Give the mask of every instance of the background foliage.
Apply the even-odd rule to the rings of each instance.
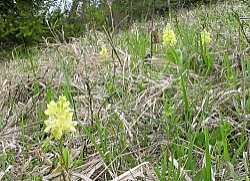
[[[153,15],[153,8],[156,14],[165,16],[170,6],[174,8],[187,7],[191,7],[193,3],[197,3],[197,0],[172,0],[168,2],[167,0],[117,0],[113,1],[109,0],[73,0],[71,4],[67,1],[37,0],[30,0],[26,1],[20,0],[7,0],[9,1],[1,0],[0,3],[0,46],[3,48],[12,48],[13,46],[22,44],[27,45],[38,43],[43,41],[43,37],[55,37],[60,40],[63,40],[68,37],[78,37],[82,35],[85,30],[93,28],[98,29],[102,29],[102,26],[114,27],[119,28],[126,27],[134,21],[148,21]],[[210,2],[212,1],[199,0],[199,2]]]

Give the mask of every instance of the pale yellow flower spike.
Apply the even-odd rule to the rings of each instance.
[[[200,34],[201,37],[201,41],[202,45],[210,44],[212,40],[211,38],[211,34],[210,33],[205,30],[207,29],[204,29]]]
[[[52,136],[56,138],[56,139],[60,139],[64,132],[74,132],[76,131],[75,127],[77,124],[77,122],[73,121],[72,120],[73,115],[72,111],[69,106],[70,106],[70,104],[67,100],[65,96],[60,96],[57,102],[53,101],[52,101],[47,105],[47,109],[45,112],[46,115],[50,117],[45,121],[45,123],[46,127],[44,131],[47,132],[51,132]]]
[[[104,57],[106,57],[108,55],[108,51],[105,45],[103,46],[102,47],[102,48],[100,52],[100,55]]]
[[[174,46],[175,46],[177,42],[176,36],[170,24],[168,23],[166,27],[163,32],[163,44],[166,46],[171,46],[169,47]]]

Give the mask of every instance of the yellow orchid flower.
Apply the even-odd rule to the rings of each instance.
[[[210,44],[212,40],[211,38],[211,34],[208,32],[207,31],[205,28],[200,34],[201,40],[202,45]]]
[[[48,104],[45,113],[49,117],[45,122],[46,127],[44,131],[47,132],[51,132],[52,136],[56,138],[56,139],[60,139],[64,132],[74,132],[76,131],[75,127],[77,124],[77,122],[73,121],[72,120],[73,115],[72,111],[69,106],[70,104],[67,100],[65,96],[60,96],[58,102],[52,101]]]
[[[163,32],[163,44],[166,46],[175,46],[177,42],[176,36],[170,24],[168,23],[166,27]]]
[[[106,57],[108,55],[108,51],[105,45],[103,46],[102,47],[100,53],[101,56]]]

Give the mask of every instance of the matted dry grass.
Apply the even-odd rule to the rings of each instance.
[[[105,35],[99,32],[93,36],[91,31],[88,36],[78,39],[73,39],[71,43],[53,44],[46,43],[32,59],[20,59],[13,54],[13,60],[5,64],[0,63],[0,117],[3,125],[0,131],[0,153],[10,149],[14,152],[15,165],[9,165],[7,170],[11,170],[13,174],[13,180],[18,180],[22,177],[26,178],[30,175],[41,175],[44,180],[59,180],[60,168],[51,161],[57,156],[55,152],[47,152],[42,149],[37,137],[41,136],[43,121],[40,110],[45,110],[46,104],[46,96],[48,89],[52,88],[56,95],[63,93],[65,86],[69,86],[74,105],[74,118],[78,123],[79,127],[93,124],[93,116],[97,116],[103,125],[114,114],[123,124],[123,132],[126,136],[128,146],[114,158],[108,166],[100,156],[93,145],[84,133],[82,129],[78,129],[76,134],[66,140],[65,144],[70,145],[72,161],[78,159],[83,153],[83,149],[89,150],[84,156],[84,163],[70,170],[71,180],[107,180],[111,177],[113,181],[124,180],[157,180],[153,168],[162,154],[162,145],[180,144],[189,142],[185,139],[186,133],[184,128],[186,124],[183,115],[183,95],[179,85],[180,79],[178,73],[181,68],[177,65],[168,62],[170,72],[162,71],[162,67],[166,62],[160,55],[149,65],[145,65],[141,59],[132,69],[131,62],[131,56],[128,52],[116,47],[119,56],[123,63],[121,67],[117,58],[111,54],[107,57],[100,57],[96,46],[88,45],[88,37],[104,39]],[[235,110],[239,108],[244,109],[244,104],[238,100],[244,95],[249,95],[247,88],[243,89],[241,79],[237,83],[236,88],[227,88],[225,80],[224,71],[221,66],[219,58],[215,63],[215,74],[205,78],[194,71],[184,72],[187,76],[188,97],[191,103],[196,105],[191,114],[193,114],[191,126],[195,128],[200,125],[208,125],[212,128],[218,127],[221,121],[221,113],[228,115],[223,119],[231,125],[233,132],[238,132],[235,136],[241,136],[241,131],[245,123],[250,121],[250,114],[238,114]],[[181,120],[179,124],[170,129],[179,129],[179,143],[174,142],[174,135],[168,135],[164,133],[160,120],[164,112],[164,103],[163,96],[166,92],[175,100],[169,109],[176,110],[176,119]],[[240,175],[244,176],[247,172],[244,158],[238,158],[234,169]],[[202,168],[205,150],[194,145],[194,154],[198,155],[197,165],[198,169]],[[226,163],[222,163],[221,170],[216,170],[216,178],[224,178],[227,167]],[[112,144],[108,146],[112,148],[119,136],[117,132],[110,132],[108,139]],[[184,20],[195,24],[194,16],[192,11],[182,14]],[[111,95],[107,88],[109,81],[113,81],[118,93]],[[132,168],[125,158],[129,154],[138,164]],[[181,172],[186,180],[190,180],[189,173],[180,166]],[[175,167],[179,169],[178,160],[170,156],[169,159],[173,161]],[[232,51],[231,59],[237,60],[237,52]],[[207,104],[211,108],[210,112],[201,115],[202,111],[207,111]],[[23,148],[23,139],[29,145],[29,149]],[[150,75],[148,70],[157,72],[157,76]],[[146,162],[143,158],[151,156],[151,162]],[[95,132],[96,143],[102,142]],[[209,90],[201,86],[211,84]],[[234,50],[237,44],[233,44],[229,51]],[[246,127],[246,134],[250,135],[249,127]],[[126,98],[121,98],[121,94],[128,94]],[[148,145],[141,144],[146,138]],[[237,38],[237,34],[230,34],[233,38]],[[211,161],[215,162],[217,158],[213,157]],[[6,173],[0,172],[0,178]],[[224,52],[217,52],[218,57]],[[144,88],[138,88],[141,83]],[[245,151],[245,157],[250,156]],[[229,175],[227,180],[233,180]],[[237,68],[237,62],[233,66]],[[193,57],[198,59],[197,55]],[[222,4],[223,7],[228,5]]]

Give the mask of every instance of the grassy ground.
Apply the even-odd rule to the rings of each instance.
[[[59,96],[63,94],[70,100],[71,106],[74,110],[74,120],[78,122],[77,131],[74,135],[66,135],[64,145],[70,147],[70,160],[68,173],[70,180],[216,180],[249,180],[250,155],[250,51],[249,47],[250,33],[250,20],[245,20],[240,23],[237,17],[250,17],[250,7],[242,2],[232,0],[189,10],[182,10],[172,16],[173,27],[178,39],[174,56],[160,43],[155,45],[153,58],[151,62],[145,62],[144,58],[150,51],[150,38],[147,24],[135,24],[127,31],[119,32],[112,37],[112,41],[118,56],[111,54],[110,42],[105,33],[90,30],[80,39],[73,39],[71,43],[65,44],[45,44],[40,47],[29,49],[25,53],[14,50],[12,54],[13,60],[0,66],[0,180],[62,180],[58,157],[58,142],[54,140],[45,143],[49,136],[44,133],[44,125],[46,104],[52,100],[57,100]],[[212,42],[205,50],[201,48],[199,41],[199,33],[205,28],[212,34]],[[155,26],[159,31],[160,37],[168,20],[162,19],[155,22]],[[99,55],[100,48],[104,43],[109,47],[109,54],[106,58]]]

